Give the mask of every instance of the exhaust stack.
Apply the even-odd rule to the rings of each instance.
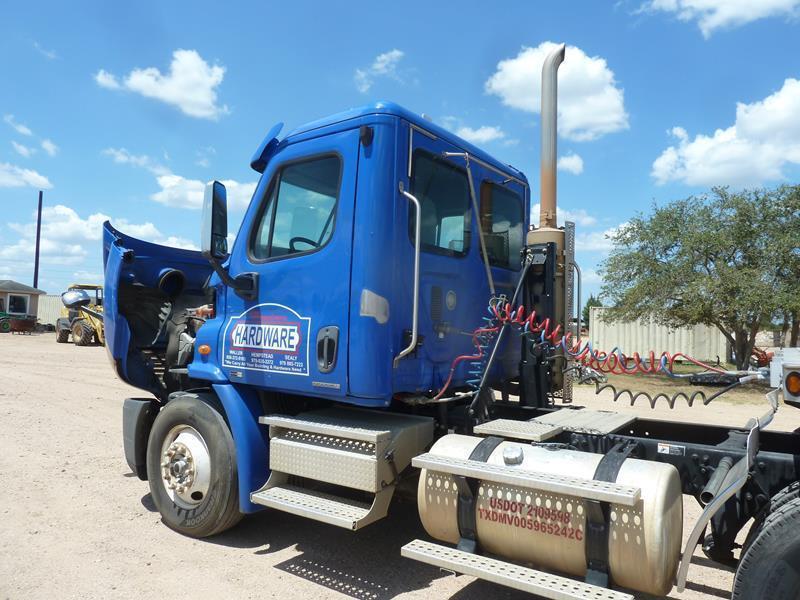
[[[541,100],[541,147],[540,170],[540,228],[557,228],[557,222],[557,76],[558,69],[565,56],[565,44],[561,44],[546,57],[542,69]]]
[[[552,293],[541,297],[532,307],[542,317],[560,325],[564,331],[572,331],[572,297],[571,272],[573,261],[571,245],[567,245],[566,228],[559,229],[557,223],[557,76],[558,68],[565,58],[565,44],[560,44],[545,58],[542,69],[540,188],[540,220],[538,229],[531,226],[526,238],[526,245],[546,246],[554,261]],[[564,403],[571,401],[571,387],[567,378],[559,369],[555,369],[552,376],[552,392],[563,390]],[[551,285],[542,279],[545,286]]]

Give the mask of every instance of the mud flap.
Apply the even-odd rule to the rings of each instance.
[[[124,449],[126,461],[132,471],[142,480],[147,481],[146,457],[147,444],[150,431],[158,411],[158,404],[149,398],[125,398],[123,406],[123,433]]]

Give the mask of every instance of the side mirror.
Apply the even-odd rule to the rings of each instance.
[[[203,208],[201,239],[201,253],[209,262],[212,267],[224,284],[234,289],[239,296],[248,299],[255,299],[257,295],[257,273],[241,273],[233,278],[221,262],[228,257],[227,240],[227,212],[226,189],[220,181],[213,181],[206,185]]]
[[[210,260],[221,260],[226,258],[228,254],[227,243],[227,211],[226,188],[220,181],[213,181],[206,185],[203,208],[201,238],[201,251],[204,257]]]
[[[65,291],[61,296],[62,302],[64,306],[70,309],[77,309],[90,304],[92,300],[87,291],[80,289]]]

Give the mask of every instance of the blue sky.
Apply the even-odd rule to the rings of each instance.
[[[405,1],[400,9],[373,2],[325,3],[301,2],[222,6],[218,3],[8,3],[0,27],[0,206],[0,276],[31,284],[34,219],[38,188],[46,190],[40,287],[57,294],[71,281],[99,279],[101,271],[100,225],[107,216],[122,230],[145,239],[191,247],[198,244],[202,182],[221,179],[229,185],[233,230],[257,178],[248,161],[270,125],[283,120],[287,131],[307,121],[377,100],[393,100],[459,133],[529,175],[535,197],[538,192],[538,89],[541,58],[553,42],[567,42],[567,57],[560,74],[561,93],[559,206],[561,214],[578,221],[578,257],[591,292],[598,289],[597,266],[609,249],[605,234],[651,204],[699,193],[713,185],[756,186],[799,181],[800,162],[800,1],[665,0],[608,2],[508,2],[489,4],[464,0],[460,4]]]

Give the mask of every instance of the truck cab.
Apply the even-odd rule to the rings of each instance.
[[[520,255],[528,225],[529,186],[523,174],[427,120],[393,103],[379,103],[306,124],[279,140],[272,131],[257,150],[251,165],[262,174],[228,254],[220,254],[219,265],[236,284],[229,286],[199,253],[164,248],[129,238],[106,223],[104,242],[106,273],[106,332],[110,355],[122,378],[161,397],[198,382],[227,383],[266,393],[308,397],[373,408],[429,396],[445,385],[454,356],[475,354],[471,332],[480,326],[492,296],[511,296],[520,276]],[[519,362],[519,343],[506,343],[492,377],[510,377]],[[457,364],[450,386],[455,390],[469,388],[469,361]],[[180,314],[198,306],[208,306],[207,317]]]

